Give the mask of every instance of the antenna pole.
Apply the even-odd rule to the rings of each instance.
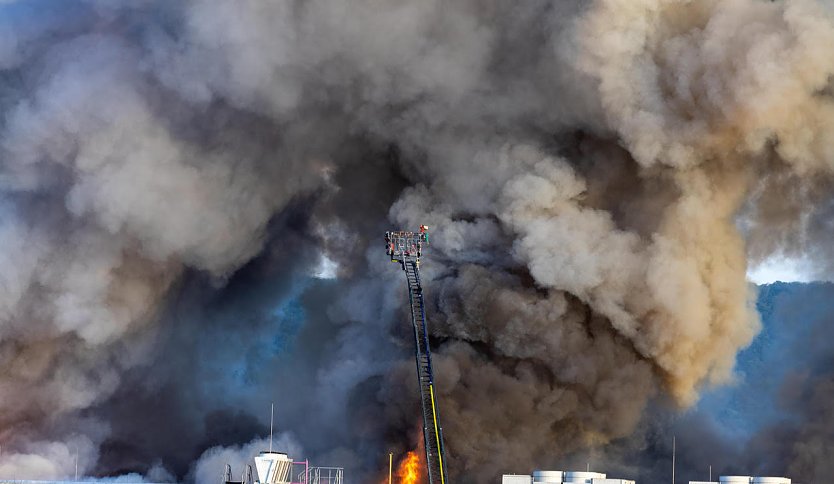
[[[676,438],[673,434],[673,446],[672,467],[672,484],[675,484],[675,469],[676,447]]]
[[[389,469],[388,484],[392,484],[392,466],[393,454],[391,453],[389,453]]]
[[[712,479],[712,467],[710,464],[709,469],[709,480],[711,483]]]
[[[270,446],[269,450],[271,454],[273,447],[273,436],[274,414],[274,403],[272,403],[271,405],[271,409],[270,430]]]

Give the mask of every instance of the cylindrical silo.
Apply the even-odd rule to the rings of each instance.
[[[593,479],[605,479],[607,475],[603,473],[580,471],[566,471],[563,476],[565,483],[578,484],[592,484]]]
[[[723,484],[751,484],[752,480],[752,476],[721,476],[718,481]]]
[[[563,480],[563,471],[543,470],[535,470],[532,475],[534,484],[554,483],[561,484]]]
[[[782,477],[753,477],[752,484],[791,484],[791,479],[786,478]]]

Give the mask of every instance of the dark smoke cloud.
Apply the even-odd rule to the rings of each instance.
[[[735,385],[709,392],[697,406],[683,413],[652,404],[632,434],[602,447],[574,452],[570,455],[554,459],[554,466],[582,468],[588,463],[611,474],[636,479],[640,482],[665,482],[670,480],[672,467],[672,436],[676,436],[677,446],[676,473],[679,482],[707,479],[711,465],[713,475],[785,475],[800,483],[822,483],[830,481],[832,442],[832,379],[834,375],[834,353],[827,342],[834,327],[831,316],[833,287],[830,283],[798,284],[775,283],[761,288],[757,306],[763,315],[764,329],[754,344],[740,354],[739,375]]]
[[[770,313],[771,324],[776,327],[769,336],[792,357],[786,358],[776,354],[765,357],[785,362],[783,369],[767,372],[781,377],[775,385],[773,400],[778,411],[771,419],[776,422],[765,425],[752,436],[749,446],[744,449],[742,461],[763,473],[785,472],[801,483],[822,483],[828,481],[833,469],[829,457],[834,449],[834,393],[834,352],[825,341],[829,341],[834,327],[834,321],[831,316],[832,284],[774,285],[764,289],[762,300],[772,300],[773,308],[763,308],[763,314]]]
[[[4,249],[0,255],[0,473],[46,477],[69,475],[75,452],[85,473],[108,474],[146,470],[156,460],[180,478],[202,480],[208,464],[191,464],[206,449],[265,437],[264,409],[274,400],[284,441],[323,461],[345,465],[358,480],[373,475],[384,452],[410,447],[416,414],[402,276],[382,256],[377,236],[390,227],[432,226],[432,248],[425,269],[451,470],[461,482],[486,482],[512,462],[532,466],[551,457],[598,447],[632,434],[650,405],[691,406],[703,388],[731,381],[736,355],[760,330],[746,264],[777,253],[825,254],[830,186],[832,105],[829,84],[834,23],[820,2],[609,0],[586,2],[423,1],[151,2],[117,5],[101,1],[49,2],[22,0],[5,4],[0,19],[0,236]],[[323,282],[312,276],[322,260],[336,261],[339,278]],[[205,459],[245,453],[252,447],[209,451]]]

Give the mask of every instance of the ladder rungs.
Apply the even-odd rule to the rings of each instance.
[[[431,361],[425,315],[425,307],[418,269],[412,260],[402,260],[402,266],[406,274],[410,300],[410,307],[415,334],[415,343],[418,377],[418,381],[420,388],[421,404],[424,420],[427,424],[432,423],[423,429],[426,440],[427,470],[430,484],[440,484],[443,471],[440,435],[435,429],[435,403],[431,394],[433,382]]]

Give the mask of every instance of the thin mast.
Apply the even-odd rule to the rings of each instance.
[[[676,438],[673,434],[673,446],[672,467],[672,484],[675,484],[675,469],[676,447]]]
[[[273,447],[273,436],[274,414],[274,403],[272,403],[271,405],[271,409],[270,430],[270,446],[269,451],[271,454]]]

